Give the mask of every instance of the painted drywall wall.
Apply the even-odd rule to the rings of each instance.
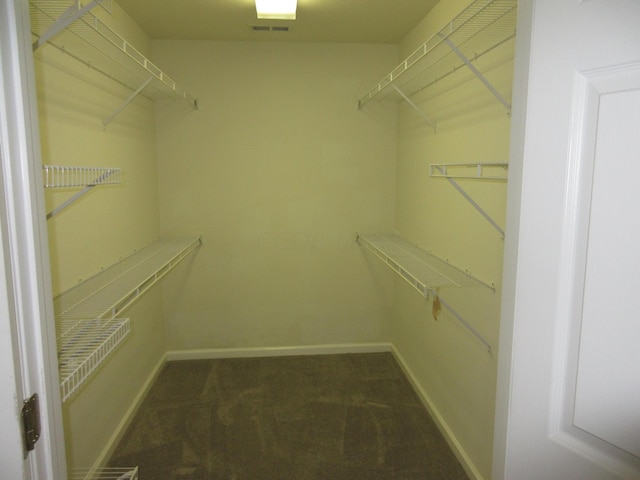
[[[429,176],[430,163],[507,162],[510,120],[505,107],[465,68],[416,95],[412,99],[438,124],[437,133],[405,102],[399,108],[396,228],[404,237],[457,266],[469,270],[482,280],[495,284],[495,292],[487,288],[443,288],[439,294],[492,345],[492,353],[444,308],[435,321],[432,315],[432,299],[423,299],[402,280],[396,280],[391,339],[429,403],[436,418],[440,421],[472,478],[490,478],[492,453],[503,241],[500,234],[444,179]],[[401,57],[405,58],[469,4],[467,0],[441,2],[401,43]],[[500,225],[504,225],[506,202],[506,182],[458,180],[460,184]],[[510,98],[511,91],[513,42],[508,42],[475,64],[505,97]]]
[[[397,62],[397,45],[367,45],[166,41],[153,41],[154,59],[171,69],[199,99],[199,111],[189,111],[177,105],[158,109],[157,119],[161,225],[163,234],[203,234],[204,244],[186,274],[166,280],[167,331],[170,350],[246,347],[266,347],[375,342],[384,339],[390,301],[390,288],[381,288],[370,274],[370,265],[355,242],[356,232],[393,228],[395,189],[396,122],[394,106],[383,117],[357,110],[357,100],[375,79]],[[183,115],[179,122],[168,121],[177,111]]]
[[[96,188],[48,222],[54,294],[60,293],[154,240],[159,235],[159,226],[155,137],[154,104],[149,100],[140,96],[105,129],[101,123],[131,94],[127,89],[46,44],[35,55],[43,164],[118,167],[122,169],[122,184]],[[92,467],[141,388],[165,351],[161,290],[157,286],[125,314],[132,322],[131,333],[126,341],[80,391],[63,405],[67,459],[70,468]],[[93,11],[124,37],[139,41],[137,48],[148,51],[148,39],[113,2],[111,15],[96,7]],[[46,200],[48,211],[60,204],[79,189],[46,189]]]

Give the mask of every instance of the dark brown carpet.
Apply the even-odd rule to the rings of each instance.
[[[367,354],[177,361],[166,364],[111,459],[110,466],[138,466],[142,480],[469,480],[390,353]]]

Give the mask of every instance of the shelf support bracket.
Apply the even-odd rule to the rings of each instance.
[[[83,196],[88,193],[99,184],[105,182],[103,181],[117,171],[115,170],[109,171],[103,174],[99,177],[93,182],[84,187],[83,189],[76,193],[46,215],[46,219],[48,220],[59,213],[67,207]]]
[[[487,342],[481,334],[472,326],[454,309],[434,290],[429,289],[429,293],[435,297],[437,296],[441,305],[445,307],[464,327],[472,333],[475,338],[487,347],[489,353],[491,353],[492,349],[491,345]]]
[[[34,52],[53,37],[65,29],[76,20],[95,7],[95,6],[100,4],[102,0],[93,0],[85,6],[82,6],[79,0],[71,6],[33,43],[32,47]]]
[[[458,183],[454,179],[449,177],[445,177],[458,192],[486,219],[500,234],[503,239],[504,237],[504,231],[497,223]],[[444,176],[444,171],[442,167],[437,165],[433,165],[433,168],[439,170]]]
[[[396,85],[392,83],[392,86],[402,97],[419,115],[423,117],[424,120],[436,131],[437,127],[436,123],[431,120],[418,105],[414,102]]]
[[[500,102],[507,110],[510,115],[511,112],[511,105],[495,88],[487,79],[471,62],[464,54],[449,38],[445,37],[441,34],[438,34],[449,47],[465,64],[474,74]]]
[[[151,76],[135,91],[108,117],[103,121],[103,127],[105,127],[120,113],[139,95],[154,78],[154,76]]]

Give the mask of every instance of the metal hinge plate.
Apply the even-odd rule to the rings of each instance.
[[[34,450],[35,444],[40,437],[41,425],[40,420],[38,394],[33,394],[30,398],[24,401],[23,407],[21,413],[24,431],[25,444],[25,448],[28,452]]]

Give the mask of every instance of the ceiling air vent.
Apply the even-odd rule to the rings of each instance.
[[[288,32],[290,31],[290,27],[286,26],[280,26],[258,25],[251,25],[250,28],[252,31],[261,32]]]

